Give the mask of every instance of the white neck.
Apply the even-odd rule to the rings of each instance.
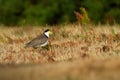
[[[49,33],[47,32],[43,33],[49,38]]]

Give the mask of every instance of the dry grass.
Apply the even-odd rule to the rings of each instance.
[[[111,26],[107,25],[101,25],[95,26],[91,25],[83,27],[79,26],[81,25],[76,25],[72,24],[74,25],[67,25],[52,27],[24,27],[26,28],[22,27],[16,28],[18,27],[10,28],[0,27],[0,63],[3,64],[28,64],[47,63],[69,62],[73,65],[68,65],[70,66],[74,65],[72,62],[78,61],[79,63],[79,60],[84,62],[84,60],[89,62],[85,63],[80,64],[82,65],[76,64],[79,66],[81,66],[87,64],[86,67],[83,68],[79,67],[78,70],[81,69],[85,70],[89,64],[98,60],[99,63],[103,65],[107,65],[106,63],[112,59],[112,62],[109,62],[109,65],[113,67],[112,65],[118,65],[119,61],[118,63],[115,63],[114,59],[120,60],[119,58],[120,54],[120,26],[118,25]],[[49,50],[41,49],[43,48],[35,49],[29,48],[25,49],[24,46],[24,44],[30,40],[43,32],[46,28],[49,28],[53,30],[54,34],[51,38],[50,42],[51,44]],[[68,75],[68,79],[66,80],[71,80]],[[106,69],[109,68],[108,66],[104,68]],[[96,66],[99,64],[95,65],[95,64],[92,66]],[[85,76],[85,75],[81,73],[81,75]],[[62,69],[61,67],[61,69],[59,68],[61,71]],[[95,75],[97,74],[93,74],[93,76]],[[105,67],[100,66],[103,68]],[[75,72],[77,69],[76,67]],[[93,67],[93,68],[97,69],[94,67]],[[70,73],[71,75],[73,74],[71,73]],[[77,73],[76,77],[78,75]],[[74,70],[73,73],[74,75]]]
[[[1,27],[0,32],[0,47],[1,45],[0,52],[0,63],[13,63],[17,64],[24,63],[45,63],[62,61],[71,60],[82,58],[94,58],[98,59],[98,58],[102,59],[110,57],[119,56],[120,52],[120,28],[116,26],[111,27],[106,25],[104,26],[96,26],[98,27],[93,26],[83,27],[83,28],[79,25],[67,25],[63,26],[51,27],[52,31],[53,29],[54,34],[51,39],[51,46],[49,50],[39,49],[34,49],[30,48],[26,49],[24,48],[24,44],[33,38],[40,34],[48,27],[42,28],[37,27],[33,28],[33,27],[20,28],[14,27],[16,28],[5,28]]]

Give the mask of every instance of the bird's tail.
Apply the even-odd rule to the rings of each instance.
[[[24,45],[24,48],[28,48],[28,46],[26,45]]]
[[[30,43],[26,43],[25,45],[24,43],[24,48],[28,48],[30,46],[28,44]]]

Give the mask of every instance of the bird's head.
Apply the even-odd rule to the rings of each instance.
[[[44,34],[48,37],[53,34],[52,30],[51,32],[50,29],[46,29],[44,32]]]

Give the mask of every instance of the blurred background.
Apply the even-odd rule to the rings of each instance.
[[[80,7],[84,7],[88,13],[88,15],[92,22],[96,24],[101,23],[103,24],[108,23],[120,23],[120,0],[0,0],[0,24],[9,26],[10,25],[44,25],[48,24],[49,25],[53,25],[65,23],[72,23],[77,21],[76,17],[74,13],[74,11],[76,11],[80,12]]]

